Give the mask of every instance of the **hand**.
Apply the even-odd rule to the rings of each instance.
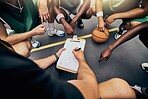
[[[103,32],[105,28],[105,24],[103,20],[97,20],[99,21],[98,24],[99,22],[98,26],[98,30]]]
[[[70,23],[71,26],[74,30],[76,23],[77,22],[73,19]]]
[[[39,0],[38,6],[39,12],[39,16],[41,19],[41,21],[42,23],[48,21],[48,20],[50,16],[47,4],[47,0]]]
[[[33,35],[41,35],[45,33],[46,31],[46,27],[42,24],[40,25],[39,25],[30,31],[33,33],[35,34]]]
[[[62,48],[59,50],[58,51],[56,54],[59,58],[60,56],[65,49],[66,51],[66,48]]]
[[[82,50],[81,49],[77,51],[78,48],[76,47],[72,52],[77,60],[80,61],[85,61],[84,54]]]
[[[100,57],[99,62],[104,60],[107,61],[111,55],[112,53],[112,52],[109,47],[107,48],[101,53]]]
[[[67,34],[68,35],[72,35],[74,32],[73,28],[68,24],[65,26],[65,31]]]
[[[114,13],[113,15],[112,15],[108,17],[107,17],[105,21],[107,25],[110,25],[111,24],[116,20],[115,15]]]

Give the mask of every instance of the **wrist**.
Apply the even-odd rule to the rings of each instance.
[[[99,21],[104,21],[102,16],[101,16],[97,18],[99,23]]]
[[[111,45],[108,47],[111,52],[114,50],[114,47]]]
[[[53,54],[53,56],[54,56],[56,60],[54,61],[58,61],[59,57],[57,54]]]
[[[61,13],[59,13],[56,17],[57,21],[60,23],[61,18],[64,18],[65,19],[64,15]]]
[[[31,36],[37,35],[36,34],[36,32],[35,32],[31,30],[31,32],[30,30],[28,34]]]
[[[113,18],[115,19],[119,19],[120,17],[121,16],[117,13],[115,14],[113,14]]]
[[[99,17],[103,17],[103,12],[101,11],[99,12],[97,12],[96,15],[97,19]]]

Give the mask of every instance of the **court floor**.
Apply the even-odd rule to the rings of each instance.
[[[98,63],[99,58],[102,51],[115,40],[114,39],[113,37],[118,28],[119,25],[121,21],[119,20],[115,21],[109,28],[110,33],[110,37],[108,41],[102,44],[97,44],[91,40],[91,34],[92,30],[96,27],[97,23],[97,21],[95,17],[90,18],[92,19],[87,20],[83,20],[84,24],[85,25],[83,29],[78,29],[78,27],[76,27],[75,33],[77,34],[79,38],[83,38],[86,39],[86,44],[85,49],[84,51],[87,62],[92,70],[93,70],[97,78],[97,82],[102,82],[108,80],[112,78],[121,78],[127,81],[131,85],[135,85],[148,86],[148,73],[146,73],[141,69],[140,64],[143,62],[148,62],[148,50],[140,41],[138,37],[138,36],[115,49],[112,55],[108,61],[104,61],[100,63]],[[44,35],[34,37],[39,41],[40,41],[42,45],[40,48],[34,49],[32,50],[31,54],[30,59],[37,59],[46,57],[55,53],[59,50],[58,49],[62,48],[64,43],[67,38],[71,38],[71,36],[57,37],[58,36],[49,37],[46,32]],[[75,79],[77,75],[60,70],[59,70],[55,68],[56,64],[55,62],[54,64],[45,70],[53,77],[59,78],[64,80]],[[62,26],[56,23],[55,24],[57,29],[59,29],[64,30]]]

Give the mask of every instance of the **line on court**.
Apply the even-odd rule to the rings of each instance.
[[[32,49],[31,52],[35,52],[38,51],[49,48],[53,47],[64,44],[66,40],[65,40],[63,41],[62,41],[50,44],[42,46],[38,48]],[[78,37],[78,38],[83,39],[89,38],[93,35],[91,34],[87,34],[89,35],[86,35]],[[114,29],[109,29],[109,32],[113,32],[118,30],[118,28],[112,28]]]

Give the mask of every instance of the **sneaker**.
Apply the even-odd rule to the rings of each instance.
[[[32,39],[31,42],[33,48],[37,48],[41,46],[40,42],[34,39]]]
[[[69,16],[66,21],[67,21],[68,24],[70,24],[72,20],[70,16]]]
[[[148,63],[142,63],[141,66],[144,71],[148,73]]]
[[[142,89],[140,86],[134,85],[136,86],[132,86],[130,87],[136,90],[142,94],[141,88]]]
[[[84,25],[82,21],[82,19],[78,19],[77,21],[77,25],[81,30],[84,26]]]
[[[127,30],[125,30],[121,33],[120,34],[117,30],[117,32],[114,36],[115,40],[119,39]]]
[[[135,85],[136,86],[131,86],[131,88],[136,90],[140,93],[146,96],[147,98],[148,96],[148,88],[146,87],[142,87]]]
[[[48,35],[51,36],[58,35],[56,36],[61,36],[61,37],[65,35],[64,31],[54,29],[52,30],[48,30]]]

